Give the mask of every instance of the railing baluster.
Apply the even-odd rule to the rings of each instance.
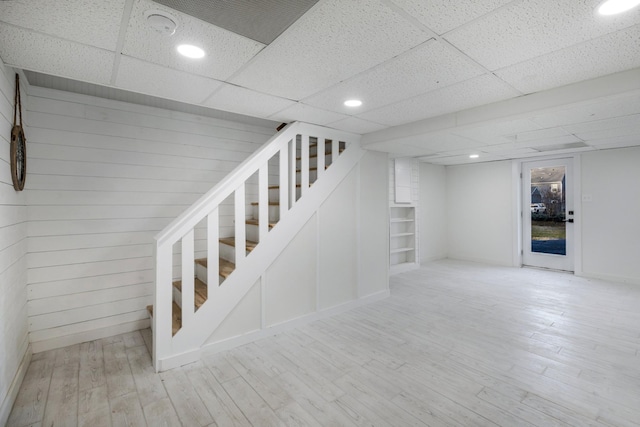
[[[279,202],[280,206],[279,213],[279,218],[282,219],[285,215],[288,209],[289,203],[288,199],[289,193],[289,177],[288,144],[280,150],[279,159],[279,177],[280,197]],[[295,144],[295,137],[293,141]]]
[[[332,164],[336,161],[340,153],[339,150],[339,140],[335,138],[332,141],[332,145],[331,152]]]
[[[245,193],[245,182],[236,189],[235,194],[235,260],[236,268],[243,263],[246,256],[246,221],[245,208],[246,204]]]
[[[316,150],[317,158],[316,156],[317,175],[316,182],[324,172],[325,168],[325,142],[324,138],[318,137],[317,138]]]
[[[297,162],[294,160],[297,158],[298,136],[300,135],[296,135],[293,140],[289,148],[289,157],[290,161],[289,164],[290,169],[289,182],[289,191],[290,195],[289,202],[290,200],[289,208],[293,207],[297,199],[297,188],[298,184],[299,176],[297,172]]]
[[[269,209],[268,170],[268,161],[259,170],[258,179],[259,183],[258,194],[259,192],[258,203],[259,201],[258,209],[259,213],[258,217],[259,225],[259,241],[261,242],[266,236],[268,232],[269,219],[268,215]]]
[[[182,260],[182,284],[181,288],[182,302],[182,327],[188,327],[191,323],[194,312],[194,282],[195,278],[194,269],[194,232],[192,228],[181,240]]]
[[[309,187],[310,177],[309,151],[309,135],[301,135],[301,192],[301,196],[305,194]]]
[[[207,278],[208,298],[212,298],[213,293],[218,289],[219,285],[219,210],[217,206],[207,217]]]
[[[155,296],[153,307],[153,327],[154,337],[153,356],[155,370],[159,369],[158,360],[166,356],[170,351],[170,346],[172,334],[172,302],[173,298],[172,277],[172,266],[173,262],[172,245],[167,244],[156,246],[156,275],[155,279],[156,283]]]

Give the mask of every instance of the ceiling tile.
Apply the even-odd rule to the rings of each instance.
[[[387,128],[387,126],[360,119],[355,117],[351,117],[335,122],[329,124],[329,126],[336,129],[358,134],[363,134],[373,132]]]
[[[636,122],[626,126],[581,132],[574,133],[577,137],[586,141],[603,140],[626,136],[637,136],[640,140],[640,121],[636,121]]]
[[[326,0],[317,4],[256,57],[241,73],[230,81],[236,84],[286,98],[299,100],[383,62],[429,39],[430,35],[412,26],[394,11],[377,0],[344,1],[340,0]]]
[[[117,87],[133,91],[193,104],[200,104],[210,94],[222,84],[221,82],[203,77],[194,75],[153,64],[148,63],[122,55],[116,81]]]
[[[347,118],[348,116],[325,110],[320,109],[300,103],[296,103],[290,107],[270,116],[269,119],[283,122],[300,121],[321,125],[325,125]]]
[[[543,129],[526,131],[504,136],[516,143],[532,141],[537,140],[541,140],[566,136],[571,134],[564,129],[557,127],[552,128],[547,128]]]
[[[356,98],[363,101],[363,106],[357,110],[364,112],[390,104],[423,93],[431,91],[457,83],[482,74],[483,70],[446,44],[435,40],[431,40],[381,65],[332,87],[304,100],[308,104],[335,111],[340,111],[346,114],[353,114],[355,110],[343,105],[344,100]]]
[[[640,146],[640,139],[636,136],[621,136],[623,137],[609,138],[602,140],[594,141],[590,141],[589,144],[599,149],[606,149],[619,148]]]
[[[495,154],[487,154],[483,155],[479,158],[475,159],[470,159],[468,154],[463,155],[450,156],[435,158],[426,161],[426,162],[435,164],[446,165],[475,164],[474,163],[493,161],[505,160],[505,157]]]
[[[603,17],[597,16],[594,9],[598,2],[587,1],[528,0],[526,1],[515,1],[481,18],[455,30],[445,36],[447,40],[484,66],[491,70],[496,70],[579,43],[640,23],[640,13],[630,13],[612,17]]]
[[[262,117],[266,117],[295,104],[295,102],[270,95],[264,94],[240,87],[231,85],[225,83],[221,88],[203,104],[213,108],[253,116]]]
[[[80,3],[76,0],[30,0],[28,1],[0,1],[0,21],[77,42],[109,50],[115,51],[124,8],[125,0],[84,0]]]
[[[109,84],[113,67],[114,54],[108,51],[64,40],[0,23],[0,56],[5,64],[21,68],[94,83]]]
[[[499,101],[519,96],[519,93],[492,75],[483,75],[451,86],[434,91],[371,111],[358,115],[358,117],[368,120],[393,126],[420,120]]]
[[[545,90],[626,70],[640,67],[640,24],[621,31],[610,34],[530,60],[496,71],[497,75],[522,92],[529,93]]]
[[[568,125],[631,115],[640,113],[640,93],[634,93],[627,96],[587,103],[571,107],[563,110],[538,114],[531,118],[536,123],[543,127],[564,126]]]
[[[261,43],[251,40],[153,2],[149,0],[136,0],[131,15],[122,52],[126,55],[182,71],[222,80],[228,78],[264,47]],[[149,10],[158,10],[168,12],[177,19],[178,26],[174,35],[167,37],[154,30],[148,25],[144,13]],[[177,53],[176,47],[184,43],[192,44],[203,48],[207,54],[204,58],[197,60],[186,58]]]
[[[499,138],[507,135],[511,135],[540,129],[541,127],[532,121],[527,119],[518,119],[516,120],[509,120],[497,122],[492,122],[476,126],[463,128],[464,129],[455,129],[452,133],[486,143],[494,142]]]
[[[513,0],[485,0],[481,1],[473,0],[458,0],[454,1],[446,0],[433,0],[429,1],[419,0],[390,0],[395,4],[417,19],[424,25],[438,34],[443,34],[455,28],[481,16]]]
[[[635,127],[640,133],[640,113],[627,116],[619,117],[583,123],[562,126],[563,129],[568,132],[580,136],[581,133],[597,132],[603,130],[623,128],[631,128]]]

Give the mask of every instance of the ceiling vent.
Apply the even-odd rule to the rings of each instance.
[[[535,150],[539,152],[556,151],[560,150],[575,149],[590,147],[582,141],[581,142],[567,143],[563,144],[549,145],[547,146],[531,147]]]
[[[246,0],[154,0],[158,3],[206,22],[264,44],[269,44],[312,7],[319,0],[264,0],[260,1]]]

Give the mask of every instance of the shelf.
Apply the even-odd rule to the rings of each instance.
[[[401,253],[405,252],[414,251],[415,249],[416,248],[409,247],[407,248],[398,248],[390,250],[391,255],[392,254],[397,253]]]
[[[408,233],[403,233],[391,234],[390,238],[391,237],[393,238],[396,237],[401,237],[412,236],[415,234],[412,232],[406,232]]]
[[[390,267],[393,270],[402,269],[406,266],[416,266],[418,257],[417,243],[417,230],[416,211],[415,206],[402,206],[390,206],[389,217],[390,227],[389,231],[390,241],[389,239]]]

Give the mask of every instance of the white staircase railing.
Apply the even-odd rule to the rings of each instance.
[[[245,291],[224,289],[252,276],[241,273],[248,258],[264,254],[270,247],[247,254],[244,249],[247,240],[246,227],[247,213],[246,187],[254,189],[257,176],[258,226],[258,250],[280,228],[295,205],[309,190],[316,190],[327,166],[335,163],[345,145],[359,151],[358,136],[323,127],[296,122],[287,126],[272,138],[178,217],[156,236],[155,294],[152,319],[153,333],[153,358],[156,372],[181,364],[180,355],[185,355],[182,362],[186,363],[199,358],[199,349],[241,297],[240,293]],[[235,241],[235,271],[219,285],[219,248],[221,208],[227,209],[229,198],[233,198],[233,225]],[[200,224],[200,229],[206,220],[207,300],[197,310],[194,305],[195,228]],[[269,217],[269,176],[278,183],[270,189],[278,188],[279,220],[271,232]],[[175,314],[173,281],[181,279],[181,328],[176,332],[172,330],[172,318]],[[314,139],[317,148],[316,169],[310,168],[310,143]],[[250,268],[261,268],[265,263],[252,262]],[[174,263],[180,265],[179,274],[174,274]],[[325,145],[331,147],[325,161]],[[174,257],[174,246],[181,255]],[[244,285],[240,288],[248,290],[250,286]],[[351,154],[354,163],[357,154]],[[163,360],[173,360],[163,364]]]

